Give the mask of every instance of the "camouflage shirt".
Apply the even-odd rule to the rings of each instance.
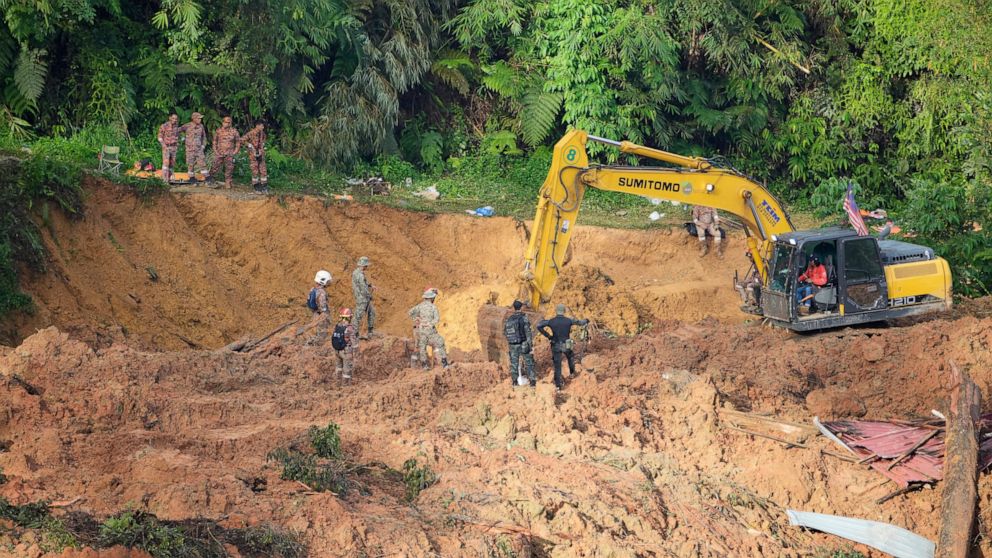
[[[315,287],[316,293],[317,313],[323,314],[327,314],[329,311],[328,302],[328,298],[327,293],[325,289],[321,287]]]
[[[158,134],[158,139],[164,146],[171,147],[177,146],[179,141],[180,127],[169,122],[166,122],[159,127]]]
[[[427,300],[425,300],[409,310],[408,314],[414,321],[414,326],[421,329],[434,329],[440,320],[439,312],[435,304]]]
[[[254,148],[256,152],[264,152],[265,148],[266,134],[265,130],[252,129],[246,133],[241,137],[241,143],[250,145]]]
[[[187,147],[188,146],[200,147],[206,145],[206,132],[202,123],[188,122],[179,128],[179,131],[185,135]]]
[[[353,271],[352,278],[352,285],[354,298],[357,300],[367,300],[371,299],[371,286],[366,277],[362,267],[358,267]]]
[[[716,222],[716,211],[713,207],[699,206],[694,206],[692,210],[692,219],[703,224],[710,224]]]
[[[214,150],[221,155],[235,155],[240,149],[241,138],[239,132],[233,126],[226,129],[222,127],[217,129],[214,134],[213,140]]]
[[[343,350],[344,352],[351,353],[357,351],[359,340],[356,328],[350,321],[345,329],[345,336],[346,346]]]

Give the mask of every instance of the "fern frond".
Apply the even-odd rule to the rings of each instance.
[[[465,71],[473,69],[474,65],[469,57],[462,53],[448,51],[441,53],[441,57],[435,60],[431,67],[431,73],[441,81],[454,89],[463,95],[467,95],[470,87]]]
[[[0,27],[0,75],[6,74],[8,69],[14,62],[17,56],[18,50],[18,45],[16,39],[9,33],[5,27]]]
[[[556,123],[563,101],[563,94],[555,92],[545,92],[535,88],[530,91],[523,97],[519,113],[520,125],[523,139],[528,145],[533,146],[539,145],[548,135]]]
[[[521,93],[522,87],[517,71],[502,60],[494,64],[483,66],[482,69],[485,75],[482,80],[484,86],[489,89],[502,96],[512,98],[517,96]]]
[[[420,156],[421,160],[426,166],[434,168],[440,167],[443,163],[443,139],[440,133],[432,130],[421,135],[420,140]]]
[[[46,51],[42,49],[23,49],[20,54],[14,72],[14,81],[20,94],[26,99],[33,102],[39,98],[43,90],[47,72],[47,64],[44,59]]]

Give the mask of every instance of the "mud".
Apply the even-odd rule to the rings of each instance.
[[[551,388],[548,344],[538,343],[539,386],[511,389],[507,372],[481,359],[473,333],[475,305],[494,290],[509,298],[524,233],[513,221],[425,215],[362,206],[326,207],[318,200],[230,200],[221,196],[176,196],[145,206],[108,189],[92,191],[86,222],[53,221],[54,273],[27,285],[39,300],[39,313],[17,325],[16,332],[54,322],[11,348],[0,348],[0,439],[11,442],[0,463],[9,480],[0,490],[11,502],[79,499],[69,508],[103,517],[131,507],[171,521],[202,517],[232,528],[269,522],[300,532],[315,556],[811,556],[849,547],[875,557],[869,549],[787,526],[784,509],[793,508],[890,522],[936,539],[941,486],[874,504],[897,487],[866,468],[817,451],[835,447],[815,436],[802,449],[734,431],[721,416],[732,409],[808,423],[814,413],[905,418],[944,408],[947,361],[968,368],[985,394],[992,393],[992,300],[973,301],[946,315],[887,327],[855,328],[802,336],[744,321],[726,284],[739,238],[724,261],[694,259],[695,246],[660,231],[583,230],[560,294],[578,313],[600,321],[600,334],[580,350],[583,362],[560,395]],[[248,353],[214,349],[243,335],[260,333],[298,316],[315,260],[341,278],[363,253],[382,265],[370,272],[383,291],[384,335],[364,343],[354,384],[339,386],[325,348],[310,346],[294,326]],[[369,466],[353,476],[357,488],[341,495],[317,493],[281,475],[267,453],[300,440],[309,426],[338,422],[348,461]],[[442,288],[443,332],[457,349],[451,369],[410,369],[403,311],[426,282]],[[396,471],[410,457],[430,466],[440,480],[408,503]],[[984,532],[992,517],[992,482],[981,476],[976,552],[992,552]],[[40,544],[0,534],[0,555],[41,556]],[[120,296],[122,287],[142,299],[129,306]],[[154,264],[161,278],[154,284],[142,272]],[[347,291],[336,281],[332,296],[343,303]],[[122,251],[106,240],[109,225]]]
[[[505,305],[516,297],[527,224],[507,218],[480,219],[462,215],[413,213],[389,208],[306,198],[211,195],[197,192],[172,194],[144,201],[112,183],[88,183],[86,217],[80,221],[69,220],[58,211],[51,211],[50,226],[43,226],[43,241],[51,256],[48,273],[34,274],[22,269],[24,288],[35,300],[35,310],[0,325],[0,339],[12,346],[39,328],[53,325],[99,347],[120,340],[141,348],[161,350],[220,347],[245,335],[260,334],[300,315],[315,272],[322,267],[335,276],[329,291],[333,306],[353,306],[349,277],[359,256],[366,255],[373,261],[367,273],[377,288],[375,300],[382,332],[405,336],[411,326],[406,314],[428,285],[440,288],[441,332],[451,346],[473,351],[480,346],[475,328],[476,310],[495,291]],[[693,320],[709,316],[733,323],[743,321],[728,275],[699,262],[683,233],[664,230],[628,231],[580,227],[575,235],[572,273],[562,281],[556,296],[579,315],[587,315],[618,335],[632,334],[661,317]],[[734,240],[719,268],[744,270],[743,241]]]

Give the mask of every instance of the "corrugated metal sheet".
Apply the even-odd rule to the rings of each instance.
[[[805,527],[832,534],[866,545],[899,558],[934,558],[935,543],[906,529],[889,524],[873,521],[818,513],[787,510],[787,515],[791,525]]]

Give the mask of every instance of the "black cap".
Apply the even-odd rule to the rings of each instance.
[[[523,304],[520,300],[515,300],[512,305],[515,310],[519,310],[522,308]]]

